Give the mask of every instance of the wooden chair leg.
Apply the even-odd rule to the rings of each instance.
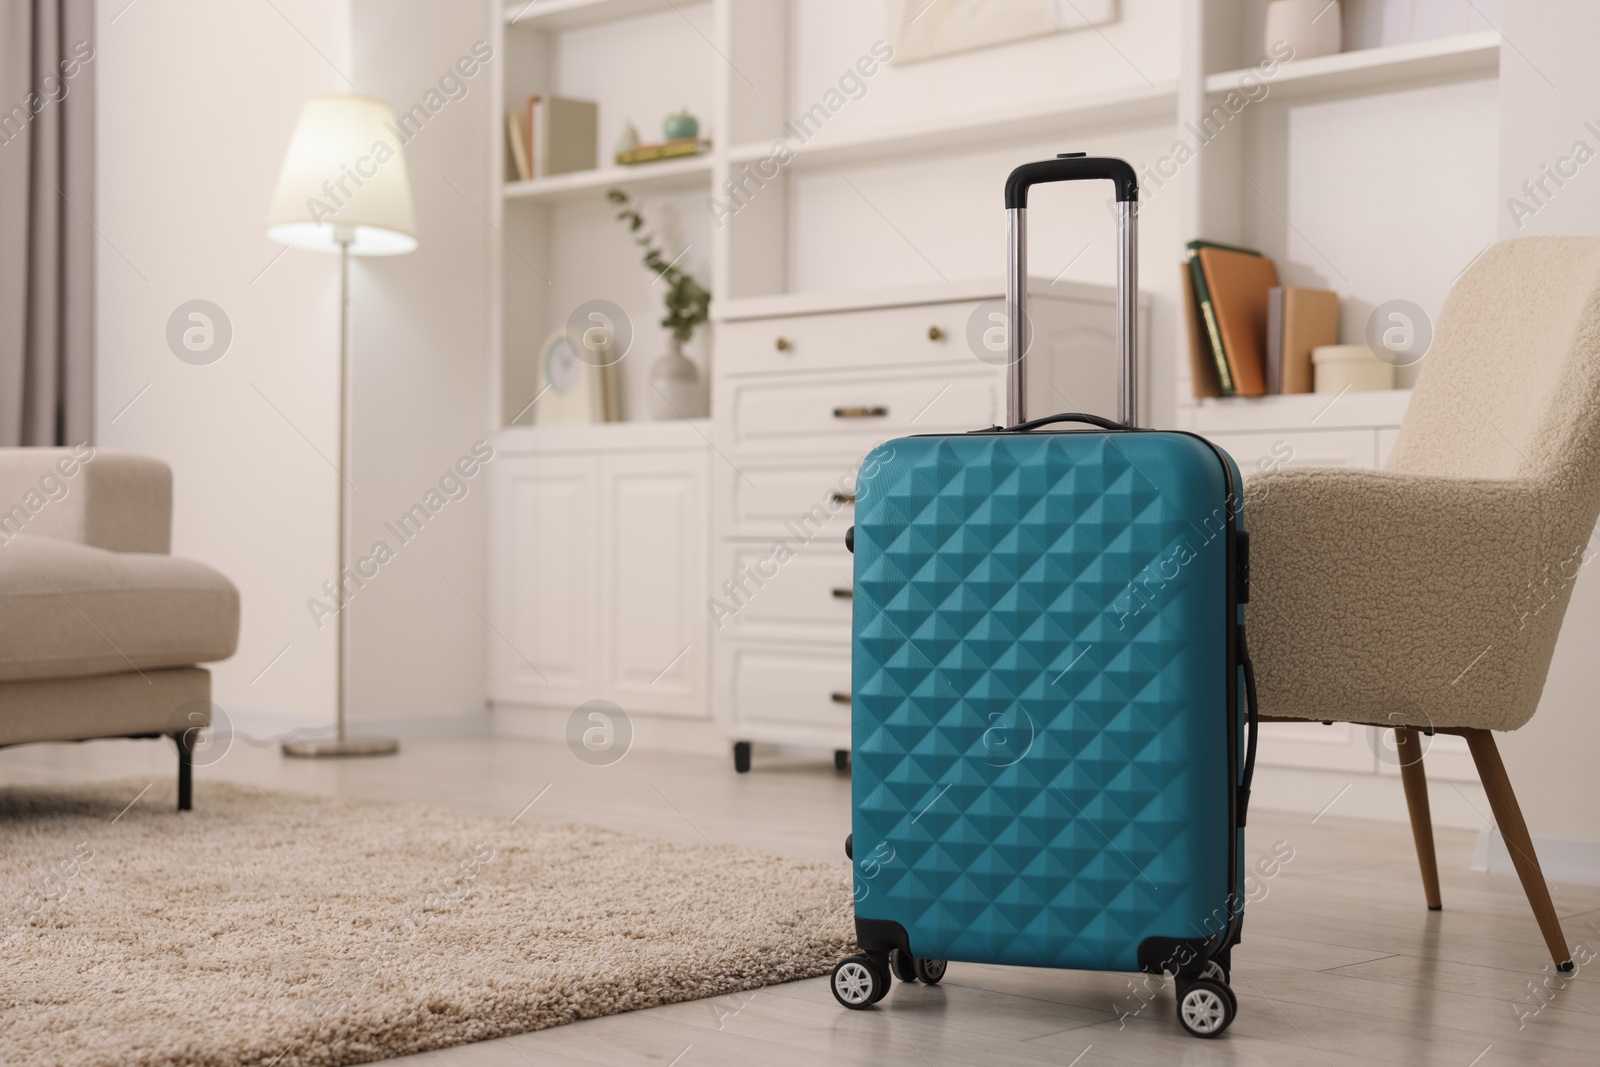
[[[1422,738],[1413,727],[1399,727],[1394,731],[1402,778],[1427,905],[1430,910],[1441,910],[1442,904],[1436,854],[1431,824],[1431,812],[1423,759]]]
[[[1565,972],[1573,970],[1573,965],[1551,897],[1515,795],[1490,730],[1468,729],[1460,731],[1467,741],[1500,832],[1506,843],[1520,880],[1558,970]]]

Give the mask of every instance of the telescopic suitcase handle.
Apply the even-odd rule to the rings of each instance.
[[[1026,420],[1025,396],[1026,374],[1024,343],[1027,292],[1026,219],[1028,192],[1032,185],[1062,181],[1109,180],[1115,184],[1118,213],[1117,292],[1117,338],[1121,370],[1118,381],[1118,421],[1129,428],[1137,424],[1137,176],[1127,161],[1112,157],[1089,157],[1082,153],[1073,153],[1016,167],[1007,179],[1005,195],[1009,224],[1007,290],[1006,304],[1008,352],[1007,421],[1012,427]]]

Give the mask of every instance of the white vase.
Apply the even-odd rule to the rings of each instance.
[[[683,354],[682,342],[674,338],[667,353],[653,364],[650,374],[650,399],[652,414],[657,421],[676,419],[705,417],[705,392],[696,365]]]
[[[1270,0],[1266,11],[1264,45],[1267,55],[1276,54],[1276,45],[1286,44],[1292,49],[1294,59],[1305,59],[1340,52],[1342,45],[1342,6],[1333,0]]]

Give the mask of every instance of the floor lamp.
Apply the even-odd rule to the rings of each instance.
[[[351,387],[349,261],[351,255],[397,255],[413,251],[418,245],[407,170],[394,112],[381,101],[352,95],[313,97],[304,105],[280,173],[265,232],[271,240],[292,247],[340,254],[340,433],[338,499],[338,581],[342,588],[349,559],[350,466],[353,400]],[[349,623],[345,604],[337,613],[337,737],[330,739],[285,742],[284,754],[299,757],[343,757],[394,754],[398,749],[397,739],[352,737],[347,734]]]

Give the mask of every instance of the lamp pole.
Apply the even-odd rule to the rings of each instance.
[[[348,472],[351,464],[353,424],[353,404],[349,276],[350,248],[355,239],[354,227],[336,226],[334,236],[340,255],[340,437],[338,473],[338,534],[336,583],[340,592],[340,606],[336,621],[336,711],[337,733],[334,739],[294,741],[283,744],[285,755],[311,758],[389,755],[398,752],[399,741],[389,738],[351,738],[347,731],[349,636],[348,606],[344,586],[349,557],[350,501]]]

